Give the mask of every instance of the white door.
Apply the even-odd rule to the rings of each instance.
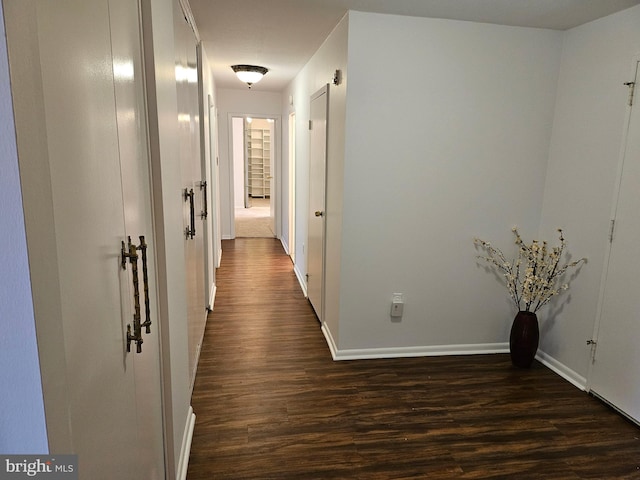
[[[127,328],[134,321],[132,267],[121,268],[121,244],[129,234],[137,245],[139,234],[152,239],[149,219],[150,206],[144,115],[141,100],[140,30],[137,3],[124,0],[7,0],[8,41],[11,45],[14,104],[22,116],[17,132],[24,184],[48,174],[53,215],[48,215],[30,201],[25,201],[25,219],[51,225],[52,236],[45,246],[53,252],[46,265],[31,265],[34,277],[56,277],[46,292],[37,292],[38,302],[57,304],[58,310],[44,313],[36,306],[36,323],[60,322],[60,338],[39,338],[40,350],[48,358],[54,350],[62,353],[56,374],[42,377],[46,411],[64,412],[64,418],[46,418],[51,453],[77,453],[81,478],[104,479],[165,479],[157,333],[144,336],[143,352],[126,352]],[[139,285],[141,306],[145,303],[142,263],[140,267]],[[28,118],[29,112],[43,112],[42,116]],[[153,261],[147,270],[154,276]],[[150,294],[150,307],[155,308]]]
[[[189,362],[189,377],[191,387],[194,381],[197,360],[206,322],[208,303],[205,296],[204,249],[204,233],[205,223],[201,215],[203,208],[203,191],[199,188],[204,177],[200,152],[200,139],[197,46],[195,35],[184,14],[178,0],[174,0],[174,24],[176,67],[176,82],[178,109],[180,165],[183,189],[182,193],[185,240],[185,252]]]
[[[591,391],[640,423],[640,327],[640,275],[640,256],[637,251],[640,244],[640,219],[637,208],[640,204],[640,110],[636,102],[631,111],[615,216],[615,227],[610,253],[601,313],[597,330],[594,362],[592,366],[590,381]],[[636,85],[638,81],[638,64],[636,64]]]
[[[309,204],[307,252],[307,290],[308,298],[322,324],[323,318],[324,272],[325,201],[326,165],[327,141],[327,118],[329,89],[328,84],[311,97],[310,118],[310,154],[309,177]]]
[[[134,378],[138,423],[145,427],[138,430],[138,443],[151,453],[151,463],[145,466],[142,478],[163,478],[164,466],[164,447],[163,440],[160,365],[161,360],[159,330],[157,311],[155,252],[150,169],[146,115],[146,93],[144,87],[140,9],[139,3],[128,0],[109,0],[114,86],[117,127],[126,235],[139,247],[143,240],[147,246],[144,263],[141,249],[138,267],[141,322],[148,322],[149,326],[141,327],[142,352],[134,356]],[[134,298],[136,292],[130,292],[132,313],[136,308]],[[132,344],[131,351],[135,353],[136,349]],[[129,274],[134,274],[128,265]]]

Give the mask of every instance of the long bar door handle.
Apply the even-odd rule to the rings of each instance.
[[[201,181],[200,184],[200,190],[203,191],[203,209],[201,212],[200,216],[202,220],[203,220],[207,219],[208,215],[207,189],[207,182],[205,181]]]
[[[125,249],[125,242],[122,240],[122,266],[126,269],[126,259],[129,259],[131,267],[134,290],[134,305],[133,328],[131,324],[127,324],[127,345],[126,343],[127,352],[131,352],[131,343],[135,341],[137,353],[141,353],[143,341],[141,331],[140,295],[139,288],[138,267],[137,263],[138,257],[136,246],[131,241],[131,237],[128,237],[128,243]]]
[[[184,197],[185,201],[189,201],[190,205],[190,227],[185,228],[185,235],[187,239],[194,239],[196,231],[195,230],[195,217],[194,192],[193,188],[189,189],[185,188],[184,193]]]
[[[145,298],[145,322],[140,326],[145,327],[145,333],[150,335],[151,331],[150,326],[152,325],[150,312],[149,289],[148,271],[147,256],[147,245],[144,236],[139,236],[140,244],[137,248],[141,252],[143,276],[143,286]]]

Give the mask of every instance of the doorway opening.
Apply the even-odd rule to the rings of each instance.
[[[276,237],[275,212],[275,201],[276,193],[274,187],[276,132],[276,122],[274,118],[259,118],[248,116],[233,116],[232,121],[232,138],[234,193],[234,229],[236,238],[243,237],[272,238]]]

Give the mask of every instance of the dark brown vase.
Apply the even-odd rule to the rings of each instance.
[[[523,368],[529,368],[533,362],[537,351],[539,339],[539,329],[537,317],[535,313],[524,311],[519,311],[516,316],[513,322],[510,335],[510,352],[513,365]]]

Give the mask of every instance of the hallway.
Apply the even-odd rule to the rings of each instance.
[[[197,415],[187,480],[238,479],[474,479],[499,478],[538,479],[637,478],[640,461],[640,429],[538,363],[529,371],[513,368],[507,355],[493,355],[409,358],[333,362],[317,321],[295,278],[290,260],[276,239],[237,239],[223,242],[222,265],[218,272],[218,289],[214,310],[208,320],[192,402]]]

